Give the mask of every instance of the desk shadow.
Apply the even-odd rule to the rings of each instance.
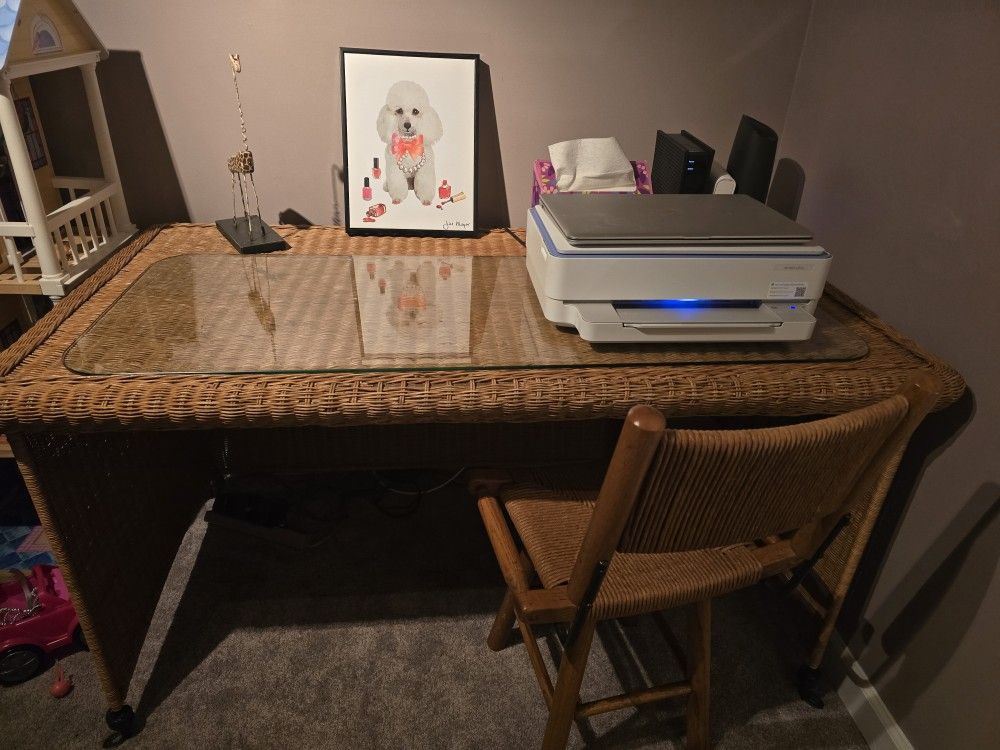
[[[209,524],[155,665],[137,707],[138,714],[148,715],[228,636],[239,629],[279,628],[285,626],[434,617],[493,610],[502,598],[501,579],[474,502],[458,487],[453,492],[428,495],[410,515],[366,497],[339,498],[331,488],[325,499],[339,507],[336,531],[325,543],[312,549],[294,550]]]
[[[427,673],[459,669],[466,683],[438,686],[439,691],[475,691],[464,699],[526,706],[529,713],[520,718],[541,733],[545,712],[525,653],[492,654],[484,644],[489,623],[502,597],[502,580],[474,503],[459,486],[426,497],[410,515],[398,515],[399,506],[378,508],[370,499],[339,500],[340,521],[334,536],[321,547],[296,552],[210,525],[206,532],[186,586],[172,574],[168,587],[185,587],[137,706],[139,716],[148,716],[185,682],[183,704],[194,694],[205,710],[226,710],[220,682],[252,680],[258,673],[293,672],[335,694],[376,673],[380,684],[400,684],[399,690],[418,689],[423,677],[388,677],[387,672],[413,670],[400,654],[418,654],[425,659],[475,656],[481,663],[427,664]],[[818,713],[797,700],[792,675],[806,654],[808,623],[796,603],[759,586],[724,598],[716,604],[713,664],[713,734],[777,732],[775,744],[788,743],[788,723],[794,722],[797,747],[827,747],[832,739],[849,748],[857,742],[843,708]],[[678,609],[662,615],[601,624],[584,687],[585,699],[649,685],[680,678],[681,668],[673,652],[685,639],[686,610]],[[588,748],[633,747],[684,735],[684,700],[643,707],[635,712],[612,712],[577,724]],[[283,643],[309,637],[310,627],[322,624],[352,632],[357,643],[330,642],[330,651],[297,661],[300,651],[278,649],[291,663],[268,662],[269,648],[258,633],[272,628]],[[473,642],[449,643],[449,638],[469,639],[469,627],[448,625],[449,619],[470,620]],[[781,713],[774,727],[760,721],[759,714],[772,708]],[[436,624],[429,630],[401,625],[414,619]],[[672,648],[664,646],[664,627],[674,632]],[[246,645],[252,652],[233,655],[235,645]],[[391,702],[392,697],[372,694],[371,700]],[[359,635],[357,624],[373,624]],[[430,638],[432,642],[408,643],[416,638]],[[816,736],[816,745],[800,739]],[[510,698],[513,685],[521,692]]]
[[[892,692],[894,715],[901,720],[907,717],[924,690],[933,682],[952,657],[971,626],[993,581],[1000,554],[1000,485],[990,482],[982,485],[891,593],[863,629],[870,632],[875,627],[883,628],[878,644],[885,659],[871,674],[870,681],[886,693]],[[908,649],[918,638],[934,646],[918,648],[918,658],[907,658]]]
[[[888,492],[838,619],[838,630],[846,642],[850,642],[859,630],[879,574],[926,465],[951,444],[975,415],[975,397],[967,388],[958,401],[942,411],[928,415],[914,433],[900,463]]]

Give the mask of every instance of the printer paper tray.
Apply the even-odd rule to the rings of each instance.
[[[573,326],[585,340],[593,342],[681,342],[790,341],[809,339],[817,321],[803,305],[763,303],[758,306],[680,308],[592,302],[565,303],[541,297],[546,317],[553,322]]]
[[[623,326],[640,329],[675,328],[775,328],[782,325],[782,319],[771,307],[764,305],[753,307],[693,307],[689,308],[630,306],[622,306],[614,305],[615,310]]]

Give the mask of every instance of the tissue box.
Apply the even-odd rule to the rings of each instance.
[[[533,178],[530,208],[538,203],[542,194],[555,193],[559,191],[556,185],[556,176],[551,162],[547,160],[535,160],[533,168]],[[650,171],[647,161],[631,161],[636,183],[636,194],[652,194]]]

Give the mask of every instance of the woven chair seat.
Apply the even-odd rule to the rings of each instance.
[[[762,568],[746,546],[730,546],[713,549],[660,554],[616,553],[594,604],[594,614],[599,619],[619,618],[666,609],[719,596],[755,583],[761,579]],[[552,588],[568,583],[595,506],[598,490],[581,488],[577,480],[561,487],[559,481],[536,475],[532,481],[518,481],[503,488],[501,498],[543,585]]]

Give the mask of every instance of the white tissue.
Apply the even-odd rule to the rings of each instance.
[[[636,191],[636,185],[632,166],[614,137],[580,139],[561,142],[549,146],[550,159],[557,179],[557,188],[561,191]]]

